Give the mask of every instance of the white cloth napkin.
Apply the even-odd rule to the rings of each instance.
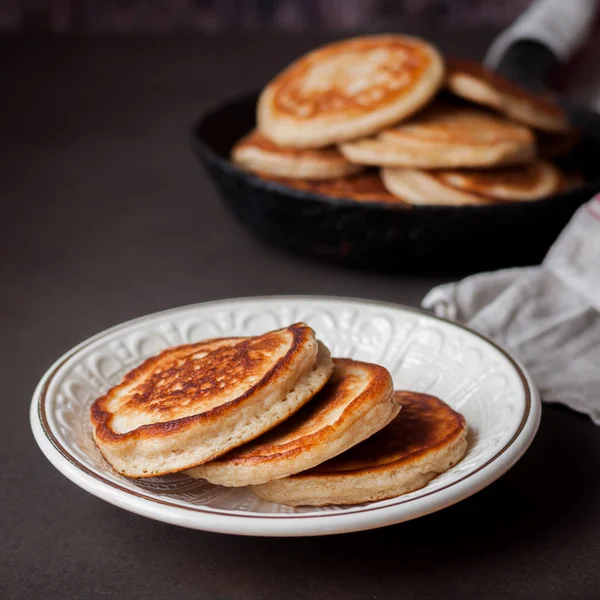
[[[431,290],[422,301],[422,306],[441,316],[461,322],[498,342],[522,362],[529,371],[545,401],[564,404],[591,417],[596,424],[600,426],[600,194],[579,209],[552,247],[539,267],[515,268],[471,276],[460,282],[443,285]]]

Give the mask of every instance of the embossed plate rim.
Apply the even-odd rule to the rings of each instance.
[[[400,522],[425,515],[455,503],[477,492],[497,479],[518,461],[530,445],[538,428],[541,414],[541,404],[538,392],[522,365],[494,342],[464,326],[415,308],[387,302],[337,296],[283,295],[232,298],[193,304],[161,311],[133,319],[107,329],[85,340],[60,357],[49,369],[36,387],[31,403],[30,418],[33,434],[43,453],[58,470],[75,484],[98,497],[129,511],[165,522],[196,529],[244,535],[273,536],[298,536],[332,534],[368,529]],[[46,413],[46,392],[54,376],[66,362],[87,346],[121,329],[141,324],[145,321],[199,308],[222,307],[233,304],[272,302],[341,302],[369,308],[381,307],[414,314],[439,322],[444,326],[465,331],[488,344],[503,356],[518,375],[525,395],[525,409],[518,427],[511,439],[486,462],[440,488],[426,492],[415,498],[398,498],[384,506],[369,504],[328,513],[304,514],[275,514],[243,513],[208,507],[189,506],[131,490],[107,479],[84,465],[65,448],[56,437],[49,426]]]

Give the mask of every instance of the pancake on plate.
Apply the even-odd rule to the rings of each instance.
[[[479,64],[473,61],[454,59],[448,59],[446,63],[447,69],[447,87],[456,95],[476,103],[498,110],[516,121],[543,131],[552,132],[565,132],[569,130],[568,120],[563,110],[547,99],[527,91]]]
[[[396,399],[402,406],[400,413],[392,422],[379,432],[340,455],[308,471],[253,487],[252,491],[263,500],[294,506],[304,505],[355,504],[395,497],[422,488],[439,474],[447,470],[462,459],[467,449],[467,427],[464,417],[433,396],[409,392],[396,392]]]
[[[447,170],[425,171],[395,168],[385,168],[382,173],[384,183],[392,193],[398,193],[406,202],[425,205],[469,205],[488,204],[492,202],[535,201],[555,194],[564,189],[564,178],[557,168],[545,161],[538,160],[530,164],[517,167],[509,167],[486,170]]]
[[[303,149],[280,146],[271,141],[258,131],[254,130],[235,145],[232,151],[232,161],[246,171],[265,173],[276,177],[301,178],[319,180],[345,176],[360,171],[362,167],[348,161],[339,151],[336,147],[331,147],[319,149]]]
[[[426,104],[444,84],[444,61],[434,47],[422,40],[401,35],[375,35],[351,39],[326,45],[307,54],[296,61],[269,83],[260,96],[257,111],[258,126],[262,133],[278,144],[299,147],[323,147],[345,140],[368,135],[405,118]]]
[[[284,420],[310,400],[325,384],[331,373],[333,366],[328,349],[316,339],[314,331],[302,322],[256,337],[213,340],[170,348],[147,360],[124,377],[123,381],[94,402],[90,410],[94,440],[104,457],[115,470],[124,475],[135,478],[149,477],[182,471],[197,466],[257,437]]]
[[[296,179],[278,179],[260,174],[261,178],[292,188],[333,198],[346,199],[361,202],[379,202],[395,204],[404,204],[401,199],[390,193],[385,187],[378,171],[369,171],[354,175],[321,181]]]
[[[384,367],[348,359],[334,359],[334,370],[326,386],[303,408],[279,426],[250,443],[236,449],[219,458],[187,472],[192,477],[205,479],[214,484],[236,487],[260,484],[309,469],[337,455],[360,442],[383,428],[399,413],[400,405],[395,401],[391,375]]]
[[[472,167],[489,167],[527,163],[535,157],[535,138],[530,130],[486,111],[436,103],[411,119],[395,127],[386,129],[370,138],[340,144],[340,150],[350,161],[371,165],[422,168],[426,169]]]

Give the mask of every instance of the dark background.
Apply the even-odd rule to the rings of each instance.
[[[113,32],[169,32],[186,30],[207,32],[277,30],[296,32],[310,32],[316,29],[340,31],[394,28],[408,23],[457,28],[468,26],[506,26],[529,4],[529,0],[503,0],[497,3],[486,0],[4,0],[0,5],[0,30],[100,33]]]

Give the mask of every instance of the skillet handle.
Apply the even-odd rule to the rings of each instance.
[[[600,0],[535,0],[523,14],[506,30],[499,35],[488,51],[485,61],[486,65],[505,77],[534,92],[547,93],[547,88],[551,73],[558,67],[570,60],[577,51],[587,40],[594,26],[595,17],[600,11]],[[558,99],[559,103],[566,112],[572,125],[577,129],[585,132],[586,137],[600,141],[600,114],[564,99]]]
[[[514,82],[532,91],[541,91],[545,89],[551,73],[560,63],[559,59],[551,49],[541,42],[536,40],[522,39],[512,44],[501,57],[495,70],[501,75]]]
[[[521,16],[508,28],[497,37],[489,48],[485,61],[486,65],[508,78],[530,89],[541,89],[547,85],[550,73],[558,64],[567,62],[586,41],[593,27],[594,19],[600,4],[600,0],[535,0]]]
[[[519,40],[509,47],[500,60],[496,71],[508,79],[534,92],[546,93],[546,83],[549,79],[549,75],[561,62],[552,50],[540,42],[532,40]],[[579,131],[585,132],[585,136],[600,143],[600,114],[566,98],[557,98],[558,103],[567,114],[571,125]]]

